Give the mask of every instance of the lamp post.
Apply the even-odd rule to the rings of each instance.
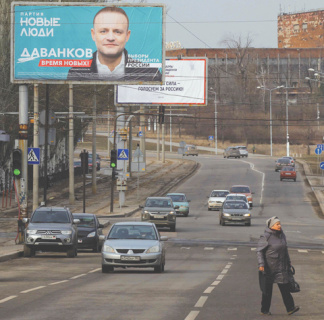
[[[215,97],[214,99],[215,107],[215,118],[214,116],[215,122],[214,126],[215,128],[215,155],[217,155],[217,95],[216,91],[212,90],[209,91],[212,93],[214,93]],[[211,89],[213,89],[212,87]]]
[[[284,86],[278,86],[274,88],[267,88],[263,86],[258,86],[257,89],[261,89],[266,90],[270,92],[270,152],[271,158],[273,154],[272,149],[273,151],[272,144],[272,95],[272,91],[276,90],[283,87]]]

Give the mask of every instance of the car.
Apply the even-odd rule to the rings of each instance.
[[[280,158],[275,161],[275,170],[276,172],[281,170],[283,167],[288,166],[294,166],[294,163],[292,163],[292,160],[288,158]]]
[[[153,223],[158,227],[168,227],[172,232],[176,232],[176,211],[180,207],[174,205],[172,199],[168,197],[148,197],[145,202],[144,206],[139,206],[142,210],[141,217],[141,221],[145,221]]]
[[[101,159],[99,155],[100,154],[96,154],[96,170],[99,171],[101,167]],[[92,160],[93,162],[93,157],[92,153],[89,153],[88,156],[88,165],[90,172],[92,169],[92,165],[93,167]]]
[[[223,225],[224,227],[226,223],[237,224],[242,224],[242,223],[248,226],[251,226],[251,212],[250,212],[248,204],[244,201],[240,200],[228,200],[226,201],[225,201],[221,210],[219,214],[219,224]]]
[[[248,200],[248,202],[251,208],[253,207],[253,198],[252,193],[249,186],[245,185],[233,185],[230,189],[230,193],[242,194],[246,196]]]
[[[187,156],[191,155],[194,156],[198,156],[198,150],[196,146],[194,145],[185,145],[185,147],[183,149],[183,155]]]
[[[237,200],[244,201],[249,205],[248,199],[247,199],[246,195],[243,194],[229,193],[226,197],[225,201],[230,200]]]
[[[68,207],[39,207],[32,213],[31,218],[23,218],[22,223],[28,223],[28,225],[24,232],[24,256],[26,257],[35,256],[36,251],[66,252],[68,258],[73,258],[77,256],[77,244],[78,234],[77,225],[80,221],[78,219],[74,219]]]
[[[218,210],[221,208],[226,197],[229,192],[228,190],[213,190],[209,196],[207,197],[208,199],[207,203],[208,209],[208,211],[215,209]]]
[[[173,202],[174,206],[180,206],[178,207],[180,208],[175,210],[177,214],[180,214],[185,216],[186,218],[189,214],[189,205],[190,199],[189,201],[184,193],[168,193],[166,196],[171,198]]]
[[[247,158],[248,156],[248,151],[246,146],[236,146],[239,150],[240,154],[242,158],[245,157]]]
[[[229,147],[225,149],[223,153],[224,158],[228,158],[232,157],[235,158],[240,158],[241,156],[240,150],[236,147]]]
[[[283,167],[280,172],[280,181],[282,181],[284,179],[291,179],[295,181],[296,182],[297,177],[297,173],[295,167],[289,166],[285,166],[287,167]]]
[[[285,158],[292,160],[291,161],[291,165],[294,166],[295,166],[295,159],[293,157],[289,156],[283,156],[282,158],[286,159]]]
[[[82,174],[82,170],[81,161],[77,160],[75,160],[74,163],[74,174],[76,175],[80,175]]]
[[[146,222],[116,222],[111,228],[106,238],[102,236],[99,237],[104,240],[102,251],[102,272],[105,273],[114,271],[114,268],[154,268],[154,272],[160,273],[164,271],[165,261],[165,247],[163,241],[166,241],[168,238],[164,236],[161,237],[154,223]]]
[[[103,235],[102,230],[104,227],[104,225],[100,224],[96,215],[89,213],[73,213],[73,218],[80,220],[79,224],[77,225],[78,233],[78,249],[91,249],[95,252],[99,252],[102,246],[102,242],[99,239],[100,235]]]

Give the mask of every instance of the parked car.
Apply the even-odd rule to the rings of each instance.
[[[178,206],[179,208],[175,210],[177,214],[181,214],[185,216],[186,218],[189,214],[189,205],[190,199],[189,201],[184,193],[168,193],[166,196],[171,198],[173,202],[174,206]]]
[[[88,156],[88,165],[90,172],[92,169],[92,165],[93,167],[92,161],[93,163],[93,158],[92,153],[89,153]],[[99,171],[101,167],[101,159],[98,153],[96,156],[96,170]]]
[[[102,241],[99,240],[100,235],[103,235],[102,230],[104,227],[104,225],[100,224],[98,219],[95,214],[85,213],[73,213],[73,218],[81,220],[77,226],[78,232],[78,249],[91,249],[95,252],[100,252],[102,245]]]
[[[196,146],[194,145],[186,145],[183,149],[183,155],[187,156],[191,155],[194,156],[198,156],[198,150]]]
[[[250,207],[253,207],[253,200],[252,193],[249,186],[245,185],[233,185],[230,189],[230,193],[242,194],[246,196],[248,200]]]
[[[275,170],[276,172],[281,170],[283,167],[288,166],[294,166],[294,163],[293,165],[291,159],[287,158],[280,158],[275,161]]]
[[[251,212],[250,212],[248,204],[244,201],[235,200],[228,200],[224,202],[224,203],[219,215],[219,222],[223,227],[226,223],[237,224],[237,223],[241,224],[243,223],[248,226],[251,226]]]
[[[236,146],[239,150],[240,154],[242,158],[245,157],[247,158],[248,156],[248,151],[246,146]]]
[[[287,167],[283,167],[280,172],[280,181],[282,181],[284,179],[291,179],[295,181],[296,181],[297,177],[297,173],[295,169],[295,167],[289,166],[285,166]]]
[[[171,231],[176,232],[176,211],[180,207],[174,205],[172,199],[168,197],[148,197],[145,202],[145,206],[140,206],[142,209],[141,217],[141,221],[145,221],[153,223],[158,227],[168,227]]]
[[[225,149],[223,153],[224,158],[228,158],[232,157],[235,158],[240,158],[241,156],[240,150],[236,147],[229,147]]]
[[[164,271],[165,261],[165,247],[163,242],[169,238],[165,237],[161,237],[154,223],[142,222],[118,222],[112,226],[107,237],[103,236],[99,237],[104,240],[102,251],[102,273],[111,272],[117,267],[128,268],[154,268],[154,271],[160,273]]]
[[[225,201],[230,200],[235,200],[244,201],[249,205],[248,199],[247,199],[246,195],[243,194],[229,193],[226,197]]]
[[[65,207],[38,207],[32,214],[30,219],[26,218],[23,219],[23,223],[29,223],[24,234],[24,255],[27,257],[34,256],[37,250],[45,251],[66,252],[68,257],[72,258],[77,256],[77,242],[78,236],[77,225],[80,221],[78,219],[74,219],[69,209]]]
[[[226,197],[229,193],[229,191],[227,190],[213,190],[209,196],[207,197],[208,199],[207,203],[208,205],[208,209],[209,211],[214,209],[218,210],[221,208]]]
[[[74,163],[74,174],[77,175],[81,175],[82,173],[81,161],[77,160],[75,160]]]

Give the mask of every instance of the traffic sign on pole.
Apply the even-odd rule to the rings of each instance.
[[[322,153],[322,149],[318,147],[315,149],[315,153],[318,155],[320,155]]]
[[[324,169],[324,162],[321,162],[320,165],[320,167],[323,171]]]

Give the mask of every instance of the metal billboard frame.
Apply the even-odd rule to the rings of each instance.
[[[171,57],[167,57],[166,60],[176,61],[179,60],[204,60],[205,62],[206,67],[205,72],[205,100],[204,104],[199,104],[191,103],[193,104],[185,103],[132,103],[119,103],[117,102],[118,96],[118,88],[116,85],[114,88],[114,100],[115,106],[122,107],[120,106],[129,107],[140,107],[138,106],[153,107],[163,106],[172,107],[182,107],[203,106],[207,106],[208,104],[208,58],[206,57],[183,57],[179,58]],[[152,85],[155,86],[161,86],[159,85]],[[123,84],[125,83],[121,84],[119,85],[125,85]]]
[[[15,31],[15,6],[54,6],[52,7],[67,6],[84,7],[88,6],[109,7],[162,7],[162,79],[160,83],[165,82],[165,45],[166,23],[165,25],[166,17],[166,7],[164,3],[144,4],[131,4],[127,3],[113,4],[108,4],[104,2],[99,3],[95,2],[47,2],[13,1],[11,4],[11,15],[10,54],[10,79],[11,83],[18,84],[85,84],[114,85],[123,84],[127,85],[146,84],[158,84],[158,82],[146,81],[141,80],[131,81],[126,80],[121,82],[117,80],[112,81],[102,80],[104,81],[88,80],[83,81],[69,80],[57,80],[35,79],[19,80],[14,78],[14,51],[15,45],[14,41]]]

